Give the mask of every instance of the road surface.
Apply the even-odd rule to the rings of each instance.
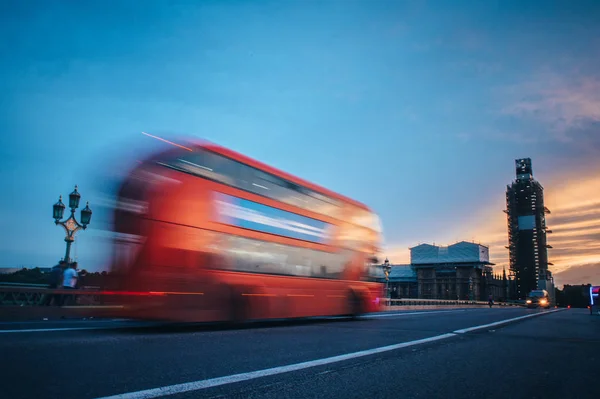
[[[575,309],[554,311],[494,308],[376,314],[357,321],[339,319],[254,324],[234,329],[211,326],[161,326],[123,321],[87,321],[0,323],[0,338],[2,398],[105,398],[120,394],[122,399],[134,399],[167,396],[172,399],[193,398],[501,398],[597,398],[600,364],[600,317],[590,316],[588,311]]]

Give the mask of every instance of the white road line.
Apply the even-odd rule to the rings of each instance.
[[[356,352],[289,365],[233,375],[198,381],[127,393],[106,397],[97,399],[147,399],[200,390],[233,383],[279,374],[315,367],[357,358],[417,345],[449,338],[455,336],[455,334],[449,333],[428,338],[402,343]]]
[[[465,309],[458,310],[454,310],[432,311],[419,311],[400,313],[390,313],[374,314],[361,316],[364,318],[369,318],[392,317],[396,316],[419,315],[423,315],[443,313],[459,312],[463,312],[468,311]]]
[[[45,332],[75,331],[90,330],[112,330],[132,328],[136,328],[151,327],[155,325],[118,325],[114,326],[106,325],[105,326],[83,327],[68,327],[50,328],[28,329],[20,329],[4,330],[0,329],[0,334],[5,333],[22,333]]]
[[[96,319],[91,317],[86,320],[82,319],[69,319],[65,321],[75,324],[84,324],[92,322],[95,323],[106,323],[121,322],[134,321],[130,319]],[[11,321],[6,321],[0,322],[0,326],[20,325],[33,324],[48,324],[54,322],[63,322],[66,320],[46,320],[41,319],[37,320]]]
[[[331,357],[255,371],[179,384],[103,397],[96,399],[149,399],[205,389],[264,377],[301,370],[363,357],[427,343],[444,340],[450,338],[455,337],[459,334],[508,323],[532,317],[544,315],[565,309],[558,309],[504,320],[497,322],[468,328],[427,338],[345,354]]]
[[[483,325],[471,327],[463,329],[453,331],[453,333],[458,334],[462,334],[478,330],[485,329],[501,325],[520,320],[552,313],[567,309],[557,309],[554,310],[536,313],[530,314],[523,316],[517,317]]]
[[[68,331],[89,330],[93,330],[108,329],[119,328],[117,327],[111,327],[105,326],[107,327],[79,327],[67,328],[69,327],[61,328],[51,328],[31,329],[27,329],[5,330],[0,330],[0,333],[17,333],[40,332],[47,332]]]

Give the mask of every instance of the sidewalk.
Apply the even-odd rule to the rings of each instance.
[[[54,306],[2,306],[0,309],[0,321],[23,321],[73,319],[89,318],[116,317],[114,313],[118,312],[118,308],[113,307],[93,306],[66,306],[62,307]]]

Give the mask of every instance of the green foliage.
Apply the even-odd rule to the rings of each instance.
[[[30,269],[21,269],[12,273],[6,274],[0,274],[0,282],[28,284],[49,284],[50,280],[50,274],[42,272],[41,268],[37,268]],[[110,274],[105,271],[90,273],[84,270],[79,271],[80,279],[80,285],[102,287],[106,284]]]

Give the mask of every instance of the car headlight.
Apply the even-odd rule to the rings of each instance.
[[[527,305],[528,304],[531,304],[533,302],[530,300],[526,300]]]
[[[540,304],[544,305],[545,304],[547,303],[547,300],[543,299],[541,301],[540,299]]]

